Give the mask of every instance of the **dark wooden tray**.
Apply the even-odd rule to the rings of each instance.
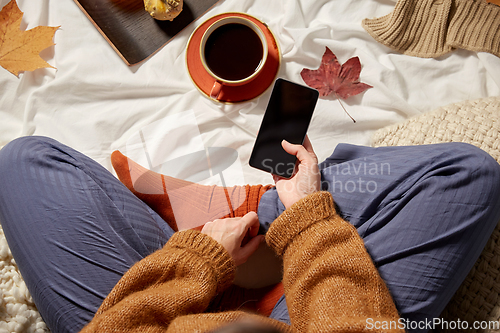
[[[143,0],[74,0],[81,9],[125,62],[130,66],[137,64],[146,59],[167,43],[178,33],[192,22],[209,10],[209,9],[220,0],[184,0],[182,12],[172,21],[161,21],[153,19],[144,9]]]

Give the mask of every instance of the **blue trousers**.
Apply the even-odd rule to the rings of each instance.
[[[401,316],[408,322],[416,323],[438,317],[475,262],[500,218],[500,167],[496,161],[480,149],[462,142],[422,146],[373,148],[342,144],[338,145],[332,155],[320,164],[323,189],[331,192],[341,215],[356,227],[381,275],[390,290]],[[52,332],[77,332],[90,321],[103,300],[126,271],[135,263],[164,245],[174,232],[159,216],[135,196],[110,173],[94,161],[80,153],[51,139],[42,137],[24,137],[13,141],[0,151],[0,220],[9,245],[23,277],[43,318]],[[273,188],[265,193],[259,205],[259,219],[264,230],[285,209]],[[271,316],[286,323],[289,319],[284,296],[277,304]],[[427,329],[421,326],[413,330],[423,332]]]

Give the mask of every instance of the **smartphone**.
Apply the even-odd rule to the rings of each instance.
[[[281,146],[282,139],[294,144],[302,144],[306,135],[317,101],[319,94],[317,90],[284,79],[278,78],[275,83],[255,142],[249,162],[250,166],[282,177],[289,178],[293,175],[296,162],[296,157],[287,153]]]

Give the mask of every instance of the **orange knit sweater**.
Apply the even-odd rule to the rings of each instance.
[[[81,332],[207,332],[230,322],[244,319],[257,321],[280,328],[284,332],[359,332],[366,330],[367,324],[378,323],[382,326],[398,322],[399,316],[386,285],[380,277],[355,228],[336,214],[331,195],[327,192],[317,192],[299,201],[275,220],[266,235],[266,243],[283,259],[284,271],[283,282],[292,326],[262,316],[238,311],[215,313],[204,313],[213,298],[230,285],[235,275],[235,264],[222,246],[210,237],[194,230],[179,231],[159,250],[134,265],[122,278],[104,301],[93,319]]]

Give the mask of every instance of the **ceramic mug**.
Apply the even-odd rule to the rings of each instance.
[[[224,86],[240,86],[248,83],[257,77],[264,67],[268,54],[268,47],[266,37],[263,31],[253,22],[245,18],[237,16],[227,16],[213,23],[205,32],[202,37],[200,45],[200,56],[202,65],[207,72],[215,81],[210,93],[210,97],[217,100]]]

